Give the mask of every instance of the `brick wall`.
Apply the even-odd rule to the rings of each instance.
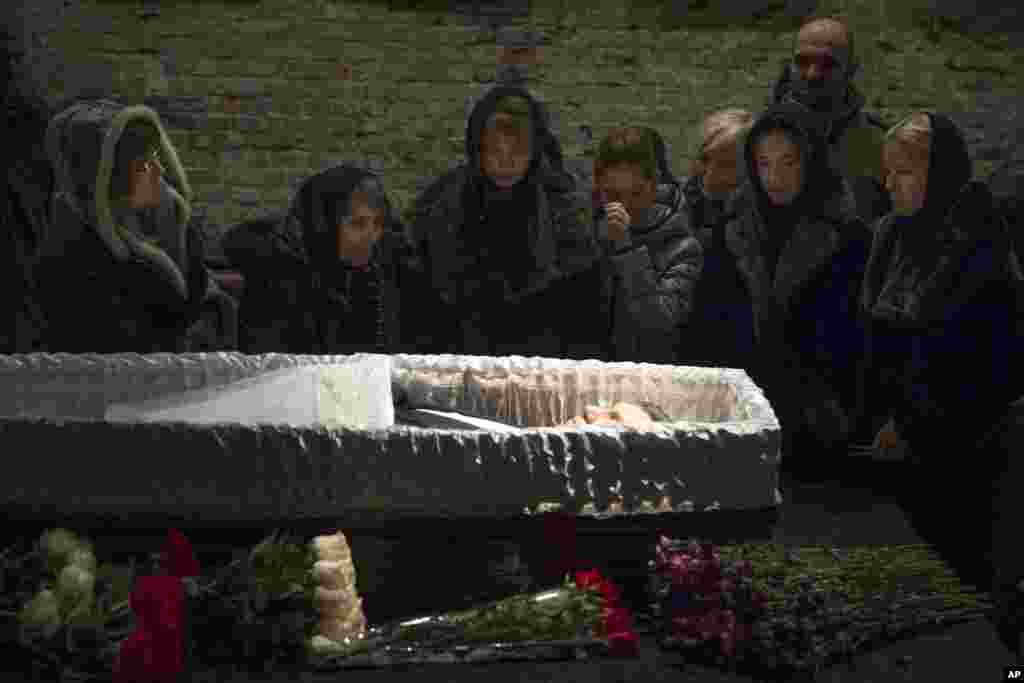
[[[407,207],[420,186],[461,158],[467,102],[495,78],[500,46],[523,47],[521,30],[531,32],[541,46],[529,68],[531,88],[548,102],[567,157],[584,167],[604,131],[615,124],[640,123],[657,127],[668,141],[674,172],[683,175],[695,143],[695,127],[706,112],[726,105],[760,109],[791,45],[794,18],[818,5],[852,14],[864,66],[858,81],[872,108],[892,123],[911,109],[929,107],[954,114],[967,128],[980,172],[1019,147],[1020,34],[954,33],[915,19],[912,5],[951,15],[963,12],[950,0],[878,0],[814,1],[709,0],[710,10],[696,9],[701,3],[672,0],[517,2],[457,1],[452,12],[393,10],[395,3],[316,0],[204,0],[200,3],[94,0],[20,0],[7,4],[2,15],[19,28],[27,66],[53,99],[84,92],[149,103],[165,117],[196,189],[196,210],[206,217],[214,244],[221,226],[286,207],[298,181],[338,161],[361,161],[384,172],[398,206]],[[523,50],[505,50],[503,60],[523,61]]]

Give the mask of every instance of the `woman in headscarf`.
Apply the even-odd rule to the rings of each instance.
[[[442,303],[430,313],[436,333],[433,352],[491,356],[517,355],[562,358],[602,358],[607,344],[608,321],[599,250],[593,235],[589,197],[584,197],[569,174],[552,162],[552,138],[535,99],[522,87],[499,84],[477,102],[467,124],[465,162],[442,178],[417,200],[418,209],[412,232],[416,253]]]
[[[63,110],[50,121],[45,142],[54,169],[56,188],[50,211],[50,222],[40,252],[36,275],[39,297],[46,317],[45,348],[50,352],[105,353],[130,352],[147,353],[188,351],[189,329],[219,292],[205,267],[201,235],[191,224],[191,190],[178,155],[157,114],[146,106],[127,106],[107,100],[79,101]]]
[[[871,347],[865,407],[869,415],[891,419],[879,432],[875,445],[883,449],[904,442],[928,484],[913,503],[922,533],[943,535],[959,527],[968,531],[957,534],[956,545],[974,549],[979,560],[988,549],[991,526],[992,479],[999,477],[1002,465],[991,448],[979,445],[1022,393],[1017,322],[1022,277],[1006,226],[985,184],[972,180],[972,166],[964,136],[949,118],[935,113],[918,112],[889,131],[885,145],[886,185],[895,209],[878,223],[861,302],[869,318]]]
[[[246,283],[239,314],[241,349],[247,353],[335,354],[401,352],[401,330],[414,330],[413,310],[400,314],[399,289],[413,290],[408,251],[380,175],[349,164],[337,165],[304,181],[284,218],[243,223],[229,232],[222,243],[227,259],[242,272]]]
[[[781,469],[799,478],[819,479],[834,475],[845,457],[856,403],[858,370],[863,354],[863,330],[857,307],[871,236],[864,222],[857,217],[851,190],[829,162],[827,142],[816,118],[802,107],[780,103],[766,111],[751,128],[744,145],[746,181],[736,198],[736,218],[728,224],[726,239],[751,295],[758,358],[750,370],[767,395],[781,423],[783,440]]]

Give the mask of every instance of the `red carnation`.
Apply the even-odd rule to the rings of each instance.
[[[598,583],[598,590],[605,600],[606,606],[613,607],[618,605],[621,596],[619,591],[615,584],[606,579],[602,578]]]
[[[142,576],[137,579],[135,587],[129,598],[129,604],[136,616],[136,629],[121,645],[114,667],[115,683],[169,683],[176,680],[184,669],[183,617],[184,603],[183,587],[180,578],[173,576]]]
[[[617,657],[634,657],[639,656],[639,647],[636,634],[632,631],[626,631],[609,635],[609,647],[611,655]]]
[[[168,573],[173,576],[180,578],[193,577],[200,575],[200,566],[195,556],[191,545],[185,535],[176,529],[170,529],[168,533],[167,545],[165,551]]]
[[[575,571],[575,581],[577,589],[582,591],[599,589],[603,580],[600,574],[597,570],[589,570],[585,571]]]
[[[631,657],[639,655],[639,648],[636,634],[633,630],[631,615],[627,609],[617,607],[606,610],[604,622],[609,644],[610,652],[613,656],[622,657]]]

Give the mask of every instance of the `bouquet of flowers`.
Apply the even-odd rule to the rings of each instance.
[[[656,547],[656,558],[653,562],[656,603],[655,608],[664,623],[667,644],[693,650],[702,650],[708,654],[735,659],[752,637],[754,625],[764,613],[767,600],[766,594],[754,588],[753,565],[747,560],[725,562],[712,544],[693,541],[683,545],[661,536]]]
[[[130,632],[134,623],[128,602],[133,578],[131,569],[117,568],[108,563],[98,566],[91,543],[66,529],[54,529],[42,535],[38,542],[28,547],[13,546],[0,555],[0,614],[17,634],[9,640],[20,648],[19,655],[27,655],[36,674],[49,676],[77,672],[81,676],[100,675],[109,669],[117,654],[118,642]]]

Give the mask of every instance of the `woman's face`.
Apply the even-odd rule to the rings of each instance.
[[[509,115],[500,112],[494,114],[484,131],[481,143],[481,160],[484,173],[500,188],[505,189],[510,188],[524,178],[529,168],[531,157],[530,135],[528,130],[515,126],[514,121]]]
[[[164,170],[157,151],[145,158],[132,161],[132,190],[128,198],[128,203],[131,208],[137,210],[154,208],[160,205],[161,197],[161,179]]]
[[[803,185],[803,175],[800,149],[783,130],[772,130],[763,135],[754,145],[753,149],[755,165],[760,182],[771,203],[776,206],[787,206],[799,195]]]
[[[357,267],[365,267],[369,262],[374,247],[384,234],[384,210],[369,207],[365,194],[353,193],[351,201],[351,216],[338,224],[338,257],[350,265]]]
[[[705,194],[712,199],[723,199],[736,189],[739,181],[738,162],[738,142],[735,138],[719,145],[706,154],[702,160],[703,171],[701,181]]]
[[[890,141],[883,147],[883,155],[885,171],[885,187],[891,198],[894,212],[900,215],[908,216],[913,214],[923,207],[926,195],[928,171],[927,165],[922,159],[909,155],[904,145],[896,141]]]

